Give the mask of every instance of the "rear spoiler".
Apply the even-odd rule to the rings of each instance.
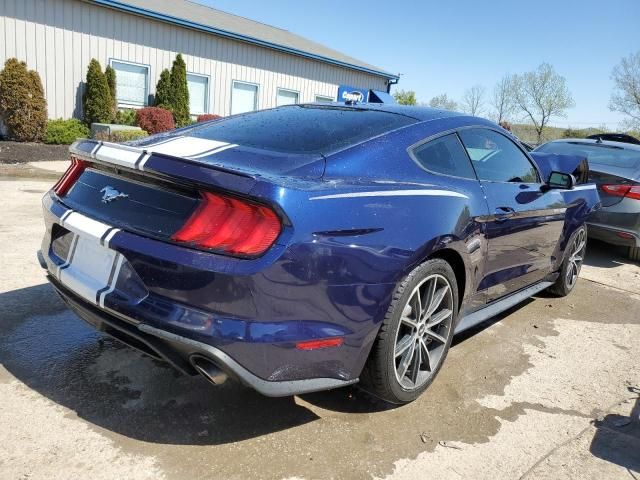
[[[86,139],[77,141],[70,146],[70,154],[84,160],[157,175],[185,181],[192,184],[198,184],[223,188],[246,194],[251,190],[256,183],[256,176],[251,174],[201,162],[196,159],[237,145],[207,140],[194,141],[192,137],[186,142],[176,142],[176,137],[171,137],[172,144],[162,148],[169,141],[162,141],[152,145],[140,147],[129,145]]]

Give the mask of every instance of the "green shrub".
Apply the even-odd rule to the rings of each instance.
[[[118,111],[117,107],[116,86],[116,72],[111,66],[107,66],[105,70],[105,75],[109,89],[111,100],[112,117],[112,121],[115,120]]]
[[[84,122],[89,126],[93,123],[110,123],[113,115],[111,95],[106,77],[101,68],[100,64],[96,59],[92,59],[88,67],[86,79],[85,91],[83,97]]]
[[[138,130],[121,130],[115,131],[111,134],[111,142],[126,142],[140,139],[148,136],[147,132],[143,130],[142,131]]]
[[[164,108],[170,110],[172,109],[171,77],[171,73],[168,69],[164,69],[161,73],[159,80],[156,85],[155,104],[156,107]]]
[[[35,71],[29,71],[25,62],[21,62],[14,58],[10,58],[5,63],[4,69],[0,73],[0,115],[8,131],[9,138],[19,141],[39,141],[43,138],[47,123],[47,105],[44,96],[44,91],[39,74]]]
[[[49,120],[47,124],[44,142],[48,144],[70,144],[80,138],[87,138],[90,134],[89,128],[78,119],[70,119],[68,120],[58,119],[56,120]]]
[[[115,119],[115,123],[121,125],[136,126],[136,109],[124,109],[117,111]]]
[[[175,58],[171,71],[171,110],[174,116],[176,126],[180,127],[185,126],[190,124],[189,104],[189,96],[186,73],[186,65],[180,53]]]

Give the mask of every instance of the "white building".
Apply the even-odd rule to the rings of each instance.
[[[90,60],[95,57],[104,67],[110,63],[116,70],[118,102],[121,107],[138,107],[150,104],[161,70],[170,67],[177,53],[182,53],[187,65],[191,114],[214,113],[222,116],[289,103],[337,100],[339,86],[345,86],[341,92],[357,89],[387,91],[388,85],[397,82],[397,76],[284,30],[183,0],[0,0],[0,63],[13,56],[26,62],[29,68],[39,72],[45,89],[50,118],[81,117],[83,83]]]

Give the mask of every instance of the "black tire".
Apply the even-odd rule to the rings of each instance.
[[[431,259],[416,268],[402,281],[395,293],[361,376],[361,384],[363,388],[379,398],[394,404],[408,403],[419,397],[433,381],[443,364],[449,349],[458,312],[458,289],[454,272],[449,264],[441,259]],[[406,358],[409,353],[416,356],[413,360],[409,359],[406,363],[411,363],[411,369],[401,373]],[[437,308],[427,317],[430,307],[437,303],[441,293],[442,297],[439,304],[441,308]],[[426,308],[421,310],[417,305],[416,291],[421,304],[423,295]],[[416,318],[415,327],[406,323],[413,322]],[[414,347],[403,347],[413,342]],[[396,353],[396,348],[406,354]],[[450,319],[447,313],[450,309]],[[420,314],[415,314],[420,309]]]
[[[630,260],[639,261],[640,261],[640,247],[629,247],[628,250],[628,256]]]
[[[567,296],[575,287],[582,266],[587,244],[587,227],[583,225],[575,231],[569,241],[565,252],[565,256],[560,271],[560,275],[553,285],[547,289],[549,292],[559,297]],[[582,244],[578,252],[578,243]],[[574,261],[576,258],[580,258],[579,262]]]

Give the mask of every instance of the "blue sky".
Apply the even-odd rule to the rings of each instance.
[[[489,92],[497,80],[506,73],[518,73],[534,69],[542,62],[549,62],[565,77],[576,104],[565,119],[556,119],[552,124],[578,127],[605,124],[615,129],[622,116],[608,110],[608,101],[612,89],[611,70],[622,57],[640,49],[640,0],[542,0],[523,2],[516,0],[469,0],[384,2],[376,0],[324,1],[286,0],[197,0],[203,4],[291,31],[389,71],[402,74],[399,88],[415,91],[419,101],[427,101],[434,95],[445,93],[457,100],[474,84],[484,85]]]

